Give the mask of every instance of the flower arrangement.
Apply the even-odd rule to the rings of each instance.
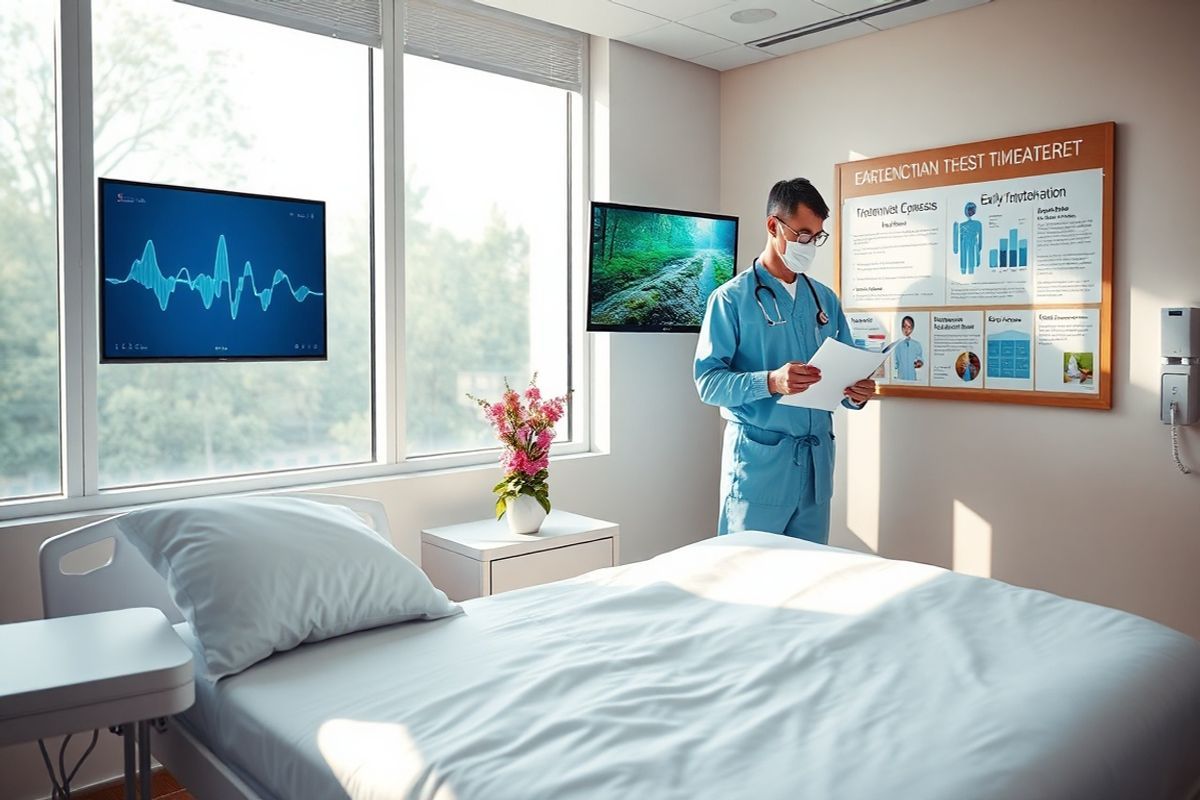
[[[501,401],[493,402],[468,394],[469,398],[480,405],[503,447],[500,462],[504,469],[504,478],[492,490],[498,497],[495,507],[497,520],[504,516],[508,500],[523,494],[533,497],[546,512],[550,511],[548,479],[549,449],[555,435],[554,426],[562,416],[568,394],[544,400],[536,385],[536,372],[523,393],[513,390],[505,378],[505,389]]]

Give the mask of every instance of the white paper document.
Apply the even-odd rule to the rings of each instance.
[[[803,392],[782,396],[778,402],[789,405],[833,411],[838,408],[845,397],[844,392],[845,388],[870,376],[887,358],[898,340],[894,341],[880,351],[860,349],[843,343],[833,338],[826,338],[808,364],[821,370],[821,379]]]

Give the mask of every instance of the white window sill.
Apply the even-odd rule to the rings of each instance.
[[[93,495],[77,497],[49,496],[0,502],[0,530],[29,524],[94,516],[98,513],[120,513],[149,504],[198,497],[266,492],[330,490],[357,484],[430,479],[442,476],[497,469],[498,450],[442,456],[417,457],[398,464],[363,464],[264,474],[105,490]],[[585,450],[582,444],[567,445],[551,457],[551,465],[606,456],[608,451]]]

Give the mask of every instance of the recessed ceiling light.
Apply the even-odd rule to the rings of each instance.
[[[764,8],[755,8],[736,11],[729,17],[734,23],[753,24],[764,22],[777,16],[776,12],[770,9]]]

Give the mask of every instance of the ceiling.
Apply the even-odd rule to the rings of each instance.
[[[485,4],[587,33],[621,41],[718,70],[726,70],[806,50],[988,2],[984,0],[778,0],[478,0]]]

